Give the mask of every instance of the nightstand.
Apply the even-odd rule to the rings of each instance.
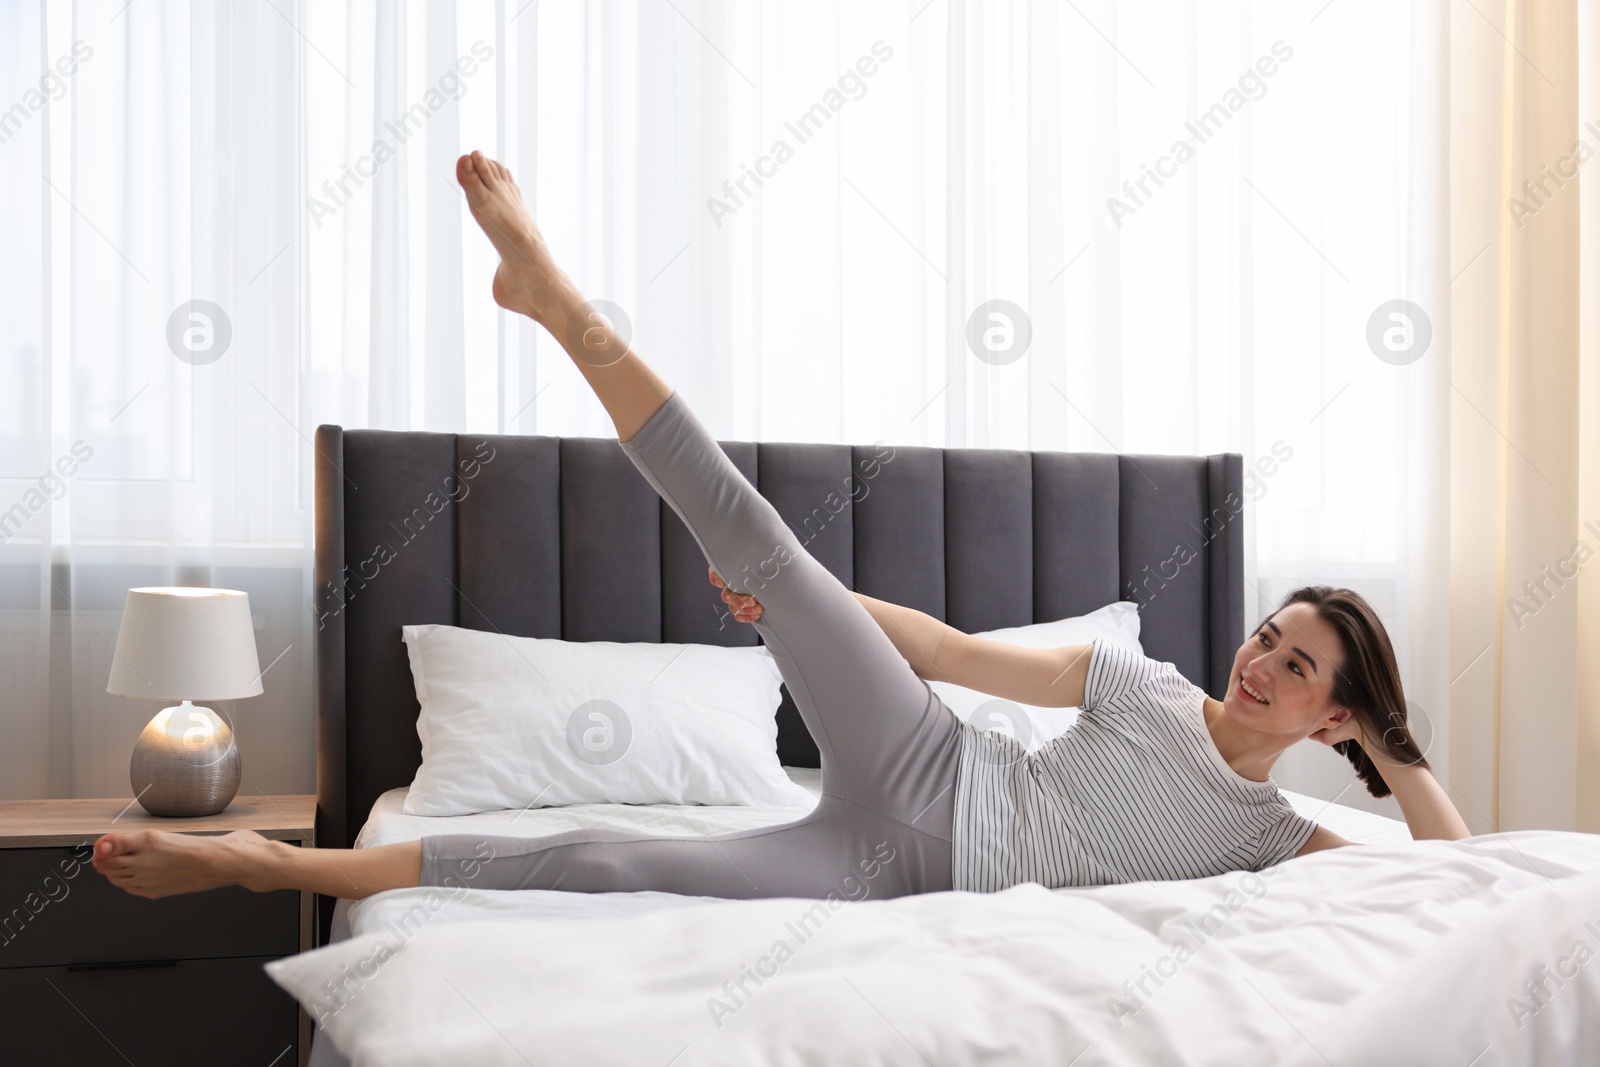
[[[197,818],[156,818],[128,799],[77,799],[0,802],[0,1048],[3,1061],[37,1067],[108,1065],[245,1065],[249,1067],[304,1067],[309,1057],[312,1020],[263,971],[264,962],[314,947],[314,894],[287,890],[260,894],[237,886],[152,900],[117,889],[89,865],[93,841],[105,832],[150,829],[213,834],[248,828],[274,839],[313,845],[316,796],[239,796],[220,814]]]

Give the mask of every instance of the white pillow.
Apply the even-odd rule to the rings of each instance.
[[[417,724],[424,757],[402,807],[407,815],[446,816],[493,810],[597,803],[809,806],[814,798],[785,774],[775,753],[781,674],[767,649],[648,643],[577,642],[519,637],[442,625],[407,625],[402,627],[421,711]]]
[[[932,680],[927,683],[957,717],[982,729],[1000,729],[1016,739],[1028,751],[1037,750],[1070,728],[1080,712],[1079,708],[1050,708],[1019,704],[946,682]],[[1088,614],[1044,623],[988,631],[971,635],[1028,648],[1046,649],[1090,644],[1097,636],[1143,656],[1139,640],[1140,622],[1135,601],[1117,601]]]

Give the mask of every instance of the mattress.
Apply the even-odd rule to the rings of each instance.
[[[576,829],[614,829],[663,836],[691,836],[757,828],[802,818],[815,804],[821,790],[820,769],[785,767],[785,772],[813,798],[808,804],[788,807],[594,804],[505,810],[444,817],[413,816],[402,813],[406,787],[392,789],[379,796],[355,841],[355,847],[362,848],[416,840],[429,835],[449,833],[487,834],[522,837],[539,837]]]

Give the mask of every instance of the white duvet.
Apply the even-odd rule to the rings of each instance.
[[[1600,1063],[1600,865],[1600,836],[1526,830],[1450,842],[1376,843],[1314,854],[1257,874],[1245,872],[1198,880],[1049,891],[1031,883],[996,894],[939,893],[895,899],[722,901],[654,894],[399,890],[368,898],[351,917],[352,939],[266,965],[273,978],[295,995],[356,1067],[418,1064],[771,1065],[785,1064],[1107,1064],[1471,1065]]]

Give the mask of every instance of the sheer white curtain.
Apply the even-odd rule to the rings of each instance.
[[[624,308],[638,344],[722,437],[1139,452],[1242,452],[1249,467],[1249,621],[1303,580],[1353,585],[1390,620],[1413,699],[1431,724],[1431,758],[1448,775],[1453,640],[1448,622],[1451,464],[1450,281],[1469,257],[1449,228],[1450,19],[1443,3],[1354,0],[1300,4],[912,0],[900,5],[701,2],[334,4],[265,0],[226,4],[86,2],[0,8],[3,126],[2,395],[10,398],[0,509],[22,501],[26,513],[0,546],[7,675],[2,796],[102,795],[126,790],[126,751],[152,709],[102,693],[123,592],[130,584],[191,580],[249,589],[257,613],[266,695],[228,708],[241,736],[247,790],[311,791],[314,781],[309,593],[311,433],[316,425],[604,435],[605,417],[553,344],[488,300],[494,260],[452,182],[457,152],[477,146],[509,162],[556,253],[588,294]],[[1375,308],[1401,298],[1431,315],[1432,351],[1403,366],[1377,357],[1367,338]],[[1032,338],[1024,354],[973,353],[968,318],[992,299],[1024,308]],[[1301,745],[1276,775],[1287,786],[1359,803],[1343,760]],[[93,457],[29,504],[42,472],[81,440]],[[1487,35],[1505,12],[1482,3]]]

